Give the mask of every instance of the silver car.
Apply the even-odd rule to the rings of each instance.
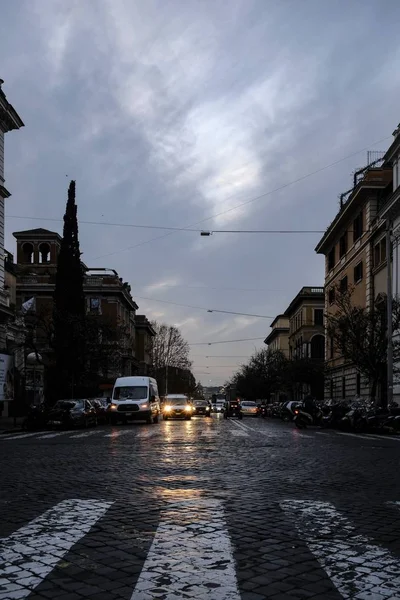
[[[192,404],[189,400],[187,396],[179,394],[174,395],[167,395],[164,403],[162,409],[163,416],[163,420],[167,420],[173,418],[182,418],[190,421],[194,412],[194,408]]]
[[[241,404],[241,408],[243,416],[252,416],[256,417],[258,413],[258,409],[256,403],[252,401],[242,401]]]

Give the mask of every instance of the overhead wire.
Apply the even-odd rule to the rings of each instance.
[[[271,319],[276,318],[268,315],[262,315],[247,313],[224,310],[214,309],[203,307],[178,303],[170,301],[152,298],[139,296],[135,295],[135,298],[150,301],[162,303],[176,306],[201,310],[211,313],[219,313],[236,315],[253,317]]]
[[[369,149],[370,147],[387,140],[392,136],[385,136],[385,137],[372,143],[365,147],[344,157],[326,165],[284,184],[257,196],[249,199],[235,206],[208,217],[205,218],[178,229],[183,231],[186,227],[190,228],[213,219],[219,217],[274,193],[275,193],[332,167]],[[164,234],[125,248],[95,257],[94,260],[114,255],[125,251],[130,250],[172,235],[175,232],[171,232]],[[225,199],[228,200],[235,196],[230,196]]]
[[[264,340],[265,336],[261,337],[251,338],[238,339],[209,342],[200,342],[188,343],[189,346],[199,346],[204,345],[211,346],[219,344],[233,343],[248,342],[246,341]]]

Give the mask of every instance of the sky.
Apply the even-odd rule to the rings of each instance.
[[[6,249],[16,251],[12,232],[41,226],[61,233],[69,179],[76,179],[81,250],[87,266],[113,268],[130,284],[141,315],[179,326],[190,345],[195,375],[205,385],[222,385],[255,350],[263,346],[273,318],[284,311],[302,286],[323,286],[324,259],[313,251],[321,233],[219,233],[215,230],[325,230],[337,212],[339,194],[351,187],[351,173],[367,163],[367,150],[385,150],[400,119],[400,48],[397,28],[400,21],[400,3],[396,0],[228,0],[0,0],[2,16],[0,47],[2,88],[26,126],[6,135],[5,160],[6,187],[13,194],[6,202]],[[216,233],[204,238],[198,232],[139,228],[132,225],[210,230]],[[259,315],[251,316],[212,312],[207,309]],[[209,344],[244,339],[250,341]]]

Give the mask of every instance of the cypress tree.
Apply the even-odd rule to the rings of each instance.
[[[68,197],[64,219],[63,236],[57,262],[56,284],[54,294],[54,333],[56,390],[53,391],[57,397],[72,397],[78,392],[85,369],[86,357],[85,297],[83,289],[84,277],[78,235],[77,206],[75,200],[75,181],[71,181],[68,190]]]
[[[81,256],[79,244],[78,233],[77,206],[75,200],[75,181],[71,181],[68,190],[68,197],[64,219],[63,236],[57,264],[56,284],[54,297],[56,310],[61,313],[65,312],[71,315],[85,315],[85,302],[83,288],[83,270],[81,262]]]

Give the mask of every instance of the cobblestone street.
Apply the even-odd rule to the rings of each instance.
[[[211,419],[194,419],[189,422],[169,421],[154,425],[132,425],[84,430],[8,434],[1,436],[1,556],[0,599],[112,600],[190,599],[231,600],[274,600],[358,598],[374,600],[400,598],[400,487],[398,477],[400,439],[380,436],[360,436],[315,430],[298,431],[281,422],[252,419],[226,421],[215,416]]]

